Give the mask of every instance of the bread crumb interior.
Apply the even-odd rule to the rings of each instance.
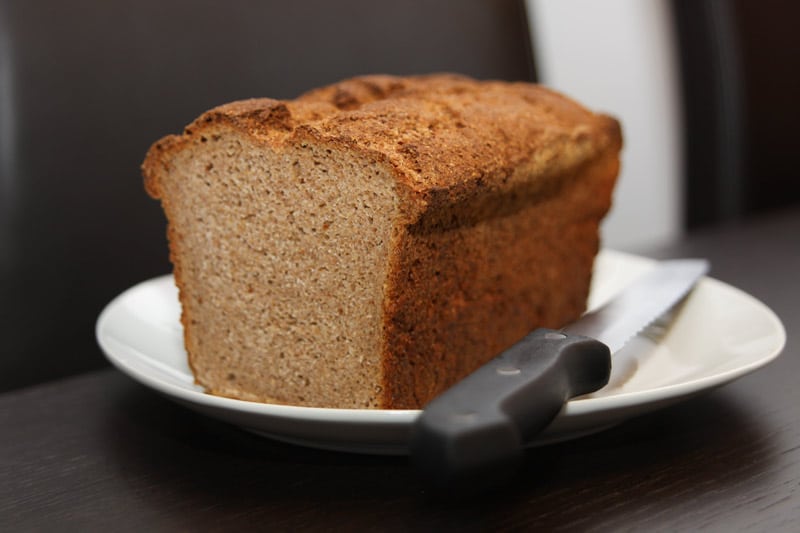
[[[310,143],[282,146],[263,144],[234,131],[223,131],[194,140],[195,145],[176,154],[169,177],[163,181],[172,242],[181,249],[172,256],[183,280],[180,294],[185,317],[202,335],[188,335],[186,341],[198,382],[215,394],[251,400],[306,405],[332,405],[357,408],[378,406],[380,397],[383,295],[388,266],[388,252],[398,205],[394,179],[380,163]]]

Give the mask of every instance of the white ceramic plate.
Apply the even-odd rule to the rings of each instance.
[[[615,355],[613,365],[616,369],[608,386],[592,395],[570,401],[549,428],[530,444],[534,445],[574,438],[597,431],[731,381],[757,369],[777,357],[785,343],[785,331],[780,321],[771,310],[748,294],[714,279],[704,278],[675,315],[668,329],[656,339],[640,336]],[[147,386],[194,410],[279,440],[321,448],[364,453],[407,454],[407,441],[410,428],[419,411],[411,410],[325,409],[248,402],[209,395],[194,383],[184,351],[177,292],[171,276],[163,276],[136,285],[113,300],[100,315],[96,328],[98,342],[110,361],[123,372]],[[652,260],[605,250],[598,256],[589,306],[596,307],[627,283],[651,267]]]

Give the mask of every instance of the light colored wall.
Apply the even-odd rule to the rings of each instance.
[[[681,143],[680,82],[668,0],[526,0],[539,76],[542,83],[571,96],[593,109],[609,113],[622,121],[624,140],[623,167],[615,194],[614,206],[603,227],[604,247],[633,250],[651,248],[675,239],[682,234],[682,148]]]

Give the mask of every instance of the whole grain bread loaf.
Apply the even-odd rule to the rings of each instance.
[[[294,100],[254,99],[227,104],[204,113],[180,134],[165,137],[152,146],[142,166],[147,192],[161,201],[167,218],[170,250],[181,301],[185,345],[196,380],[212,394],[257,401],[340,408],[417,408],[536,327],[560,327],[578,317],[585,309],[594,258],[599,248],[598,224],[609,209],[618,168],[621,137],[619,124],[539,85],[475,80],[451,74],[414,77],[366,76],[312,91]]]

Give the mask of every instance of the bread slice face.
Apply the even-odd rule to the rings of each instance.
[[[615,120],[592,113],[561,96],[534,85],[476,81],[448,75],[407,78],[376,76],[354,79],[316,90],[291,101],[260,99],[231,103],[203,114],[180,135],[166,137],[152,147],[143,165],[146,189],[161,201],[167,217],[171,257],[180,294],[186,350],[197,381],[213,394],[254,401],[341,408],[417,408],[536,326],[561,326],[583,313],[591,276],[592,263],[599,246],[598,224],[609,208],[622,140]]]
[[[388,268],[388,256],[398,205],[394,182],[383,164],[347,151],[337,151],[306,141],[278,147],[257,140],[239,130],[223,127],[208,130],[173,154],[170,173],[160,180],[159,192],[170,224],[169,237],[182,306],[186,346],[197,381],[214,394],[250,400],[298,404],[376,407],[380,405],[383,294]]]

